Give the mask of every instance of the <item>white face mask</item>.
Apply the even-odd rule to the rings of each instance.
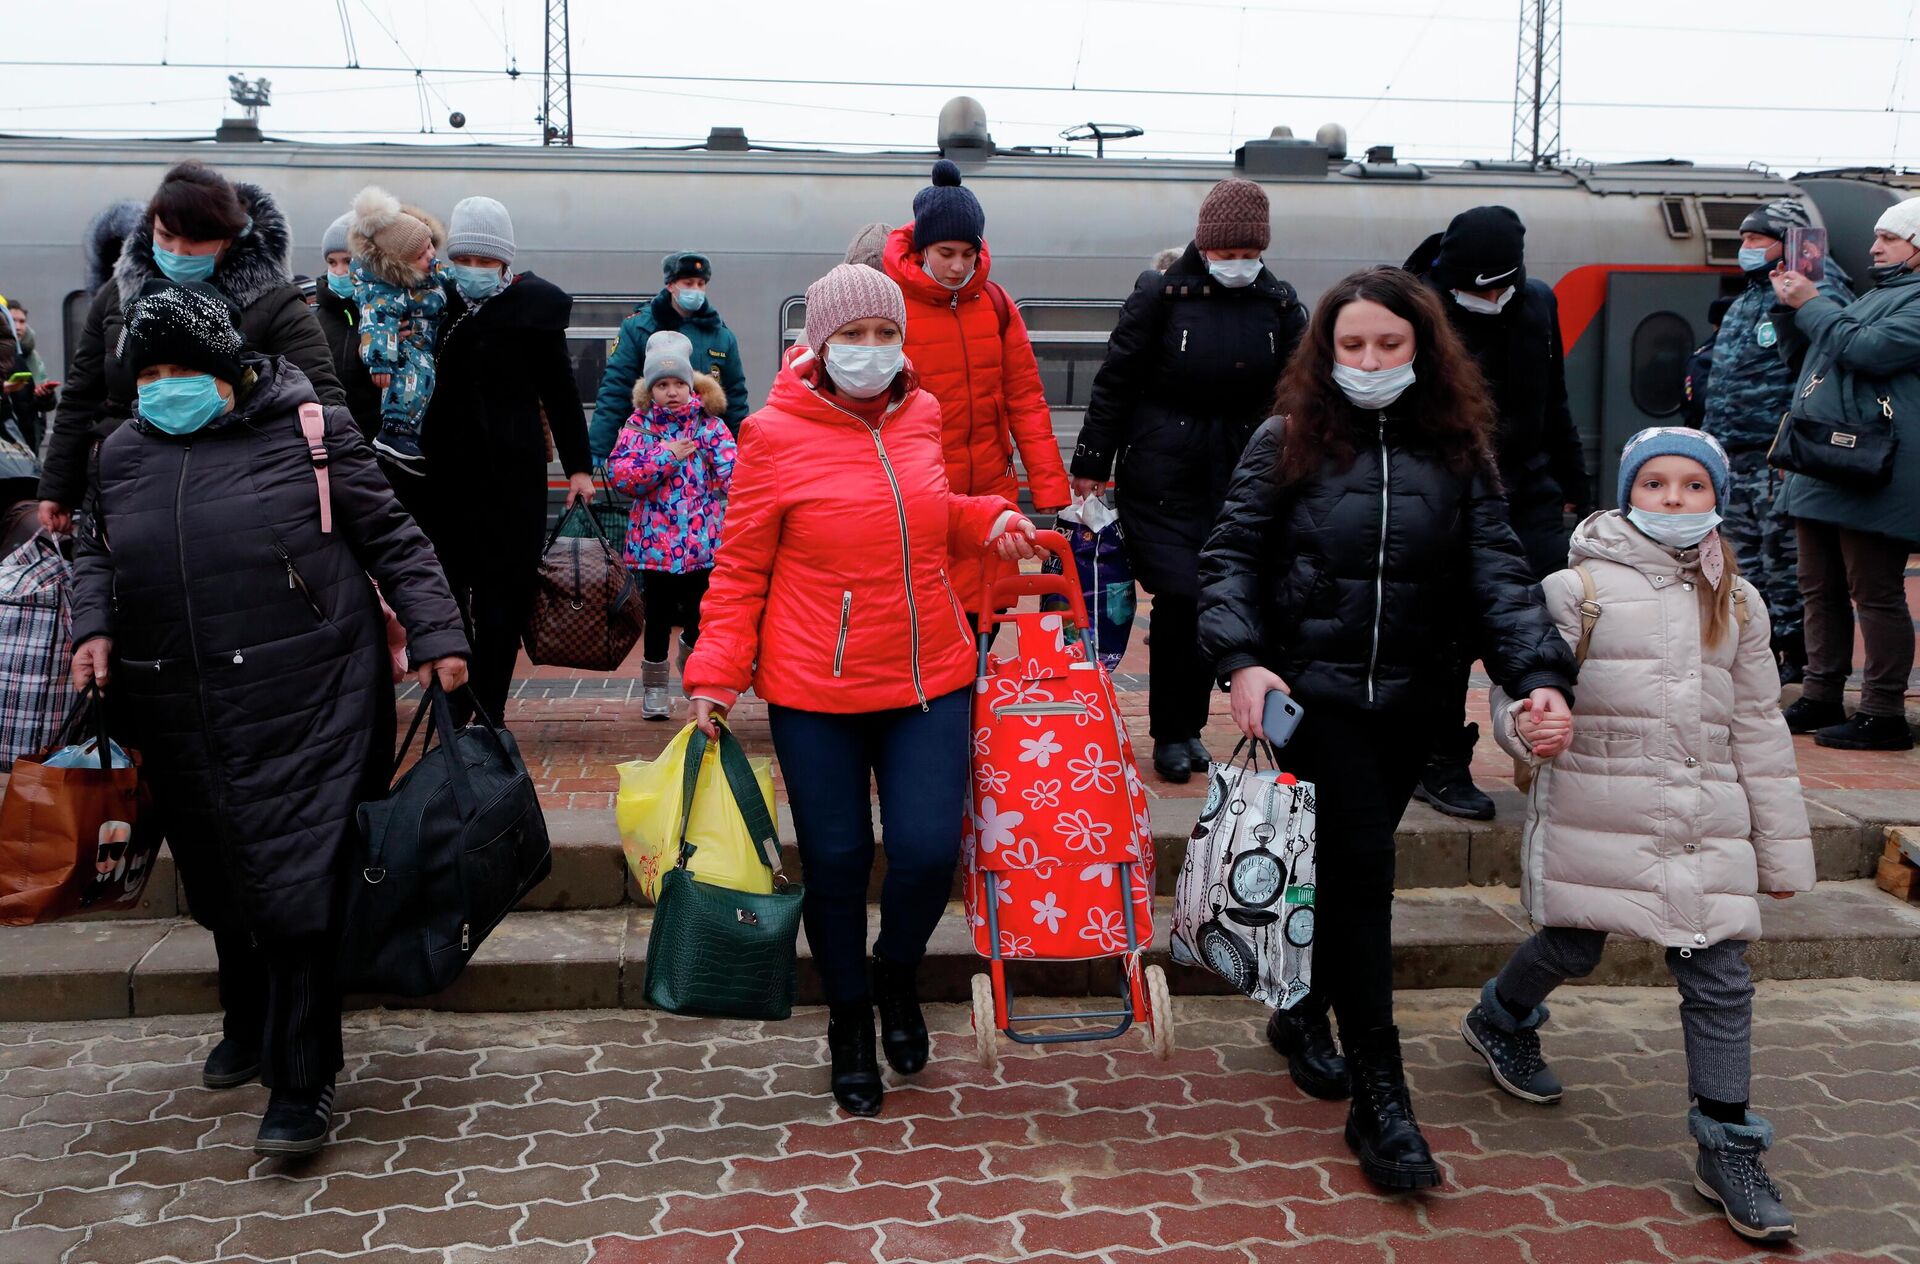
[[[825,349],[827,370],[834,384],[841,392],[854,399],[871,399],[889,388],[905,365],[904,347],[899,343],[873,346],[829,343]]]
[[[1263,266],[1261,259],[1248,259],[1208,260],[1208,271],[1220,284],[1229,288],[1244,288],[1256,280]]]
[[[1489,315],[1496,315],[1503,311],[1516,292],[1517,287],[1509,286],[1500,295],[1498,299],[1490,301],[1473,294],[1457,290],[1451,291],[1455,301],[1465,310],[1474,314]]]
[[[971,281],[977,270],[977,265],[969,269],[966,274],[960,281],[950,284],[941,279],[934,271],[929,261],[923,260],[922,268],[925,273],[944,288],[953,291],[957,291],[963,288]]]
[[[1645,510],[1638,507],[1630,507],[1626,513],[1629,521],[1653,540],[1672,549],[1687,549],[1698,545],[1717,528],[1723,518],[1715,511],[1688,513],[1669,513]]]
[[[1371,372],[1338,364],[1332,370],[1333,380],[1356,406],[1367,409],[1380,409],[1392,404],[1416,379],[1413,361],[1393,368]]]

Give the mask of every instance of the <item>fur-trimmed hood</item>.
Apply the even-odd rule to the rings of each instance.
[[[401,259],[382,247],[378,240],[380,234],[404,216],[413,218],[426,226],[436,253],[444,252],[447,234],[444,225],[435,217],[419,207],[403,203],[377,186],[369,186],[356,196],[348,229],[348,241],[350,253],[380,280],[399,288],[416,288],[427,283],[427,277],[408,259]]]
[[[104,207],[89,223],[83,243],[87,272],[86,292],[90,294],[98,290],[112,273],[125,240],[145,219],[145,204],[129,198]]]
[[[692,387],[704,410],[711,416],[724,418],[726,414],[727,399],[724,389],[718,379],[710,375],[696,371],[693,376]],[[631,400],[636,411],[645,412],[651,405],[650,389],[637,379],[631,393]]]
[[[240,203],[253,220],[251,232],[230,244],[209,282],[222,291],[238,311],[244,311],[266,294],[291,284],[289,257],[291,240],[287,222],[269,192],[251,183],[233,182]],[[163,277],[153,257],[152,225],[143,218],[127,236],[113,274],[122,306],[136,297],[145,281]]]

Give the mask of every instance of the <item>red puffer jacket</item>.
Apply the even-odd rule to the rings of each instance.
[[[988,291],[992,260],[983,241],[975,273],[959,291],[948,291],[924,271],[921,255],[913,250],[912,222],[893,230],[883,251],[885,271],[901,287],[907,303],[906,350],[924,388],[938,398],[942,416],[942,444],[949,478],[956,492],[1018,497],[1012,456],[1016,445],[1029,478],[1035,508],[1052,511],[1069,503],[1070,490],[1026,326],[1012,300],[1002,292],[1006,313],[1004,336],[1000,309]],[[983,571],[970,560],[957,560],[952,581],[970,611],[978,605]]]
[[[975,637],[949,579],[952,555],[978,560],[1011,502],[1000,496],[967,496],[952,493],[941,457],[939,404],[911,381],[874,427],[817,389],[820,363],[803,345],[790,350],[765,406],[743,424],[723,540],[702,610],[701,636],[684,673],[688,694],[730,705],[749,683],[769,703],[816,711],[859,713],[916,705],[964,686],[975,676]]]

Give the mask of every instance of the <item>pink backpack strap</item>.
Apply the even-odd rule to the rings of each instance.
[[[301,429],[307,444],[309,456],[315,471],[319,493],[320,526],[323,533],[332,533],[332,511],[330,489],[329,458],[324,444],[325,420],[323,406],[316,401],[300,404],[298,411]]]

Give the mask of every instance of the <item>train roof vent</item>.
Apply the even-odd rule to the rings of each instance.
[[[1741,238],[1740,225],[1749,213],[1765,204],[1765,199],[1714,199],[1700,198],[1696,204],[1706,240],[1707,262],[1711,264],[1732,264],[1737,262]]]
[[[1348,152],[1348,133],[1343,125],[1331,122],[1321,126],[1316,133],[1316,141],[1325,146],[1331,159],[1344,159]]]
[[[1418,164],[1397,162],[1392,146],[1375,146],[1367,149],[1365,161],[1347,163],[1341,170],[1342,175],[1362,179],[1412,181],[1428,179],[1427,171]]]
[[[1328,153],[1326,146],[1318,142],[1289,138],[1270,138],[1247,141],[1235,151],[1235,168],[1242,173],[1249,175],[1308,175],[1324,177],[1327,169]]]
[[[968,96],[959,96],[948,101],[941,109],[937,124],[937,145],[942,155],[950,155],[956,150],[981,155],[991,154],[995,147],[989,130],[986,112],[980,101]]]
[[[745,128],[716,126],[711,129],[704,147],[711,152],[747,152],[751,147]]]

